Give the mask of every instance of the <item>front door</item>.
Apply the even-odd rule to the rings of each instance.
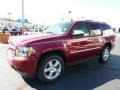
[[[77,22],[73,27],[73,31],[71,35],[71,39],[69,41],[68,39],[68,44],[69,48],[68,46],[69,54],[69,58],[70,56],[69,60],[72,61],[80,60],[82,58],[88,57],[89,56],[88,51],[85,51],[89,49],[90,42],[89,41],[90,37],[89,39],[89,31],[86,23],[82,22]]]

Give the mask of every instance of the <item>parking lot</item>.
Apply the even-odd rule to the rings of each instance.
[[[36,79],[24,78],[23,78],[16,72],[11,68],[7,62],[6,58],[7,54],[7,50],[8,44],[1,44],[0,42],[0,90],[37,90],[35,89],[44,90],[93,90],[91,89],[100,90],[120,90],[120,52],[120,38],[116,38],[116,45],[112,52],[111,56],[110,61],[104,64],[99,64],[97,60],[94,60],[83,63],[78,65],[72,66],[66,68],[64,73],[62,77],[57,81],[56,82],[47,84],[43,83]]]

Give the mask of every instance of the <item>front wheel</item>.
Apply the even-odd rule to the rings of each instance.
[[[110,48],[107,46],[106,45],[103,49],[99,59],[100,63],[104,63],[108,61],[110,57]]]
[[[55,54],[50,54],[44,57],[43,58],[39,65],[38,74],[38,78],[43,81],[46,82],[52,82],[58,79],[63,72],[64,68],[64,64],[63,59],[59,56]]]

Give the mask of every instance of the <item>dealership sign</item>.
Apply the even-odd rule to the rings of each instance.
[[[18,19],[17,22],[26,23],[28,23],[28,19]]]

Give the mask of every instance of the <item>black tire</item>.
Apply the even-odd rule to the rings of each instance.
[[[106,46],[104,46],[102,51],[98,60],[99,60],[100,63],[104,63],[108,61],[110,57],[110,47]],[[105,50],[106,52],[106,53],[109,55],[105,57],[107,58],[105,58],[104,54],[105,56]],[[108,51],[106,51],[106,50],[107,50]]]
[[[58,55],[54,54],[51,54],[44,56],[41,60],[38,67],[38,74],[37,75],[40,80],[44,82],[52,82],[58,79],[62,74],[64,70],[64,62],[62,58]],[[51,73],[52,76],[54,72],[54,75],[56,73],[57,74],[58,73],[57,69],[60,70],[59,73],[59,75],[54,78],[50,79],[49,78],[48,79],[49,75],[47,77],[47,74],[50,74],[52,71],[52,75]],[[56,69],[57,70],[53,72],[50,65],[49,63],[52,62],[52,64],[57,63],[55,62],[59,62],[60,65],[56,66],[57,67],[53,66],[51,66],[55,69],[54,70]],[[48,72],[46,71],[45,73],[45,69],[46,67],[50,69],[49,70]]]

